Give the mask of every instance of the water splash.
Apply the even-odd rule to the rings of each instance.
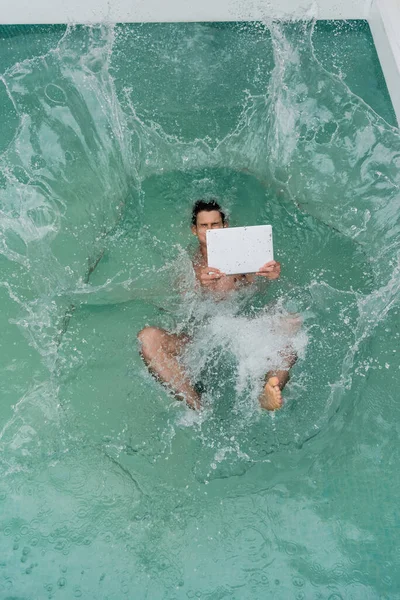
[[[98,556],[112,556],[125,572],[122,577],[141,593],[177,595],[177,581],[186,594],[183,563],[195,554],[199,528],[214,535],[224,518],[219,496],[224,496],[233,525],[243,518],[243,533],[234,529],[251,556],[251,563],[226,571],[242,589],[257,565],[254,596],[272,589],[260,578],[265,575],[265,540],[280,520],[290,524],[299,503],[307,516],[307,534],[321,520],[317,504],[296,498],[290,482],[295,472],[311,490],[317,484],[306,475],[311,455],[319,451],[320,463],[338,460],[337,440],[363,396],[355,377],[367,370],[365,347],[382,325],[389,327],[399,299],[398,272],[399,134],[318,61],[312,23],[277,24],[257,25],[256,42],[265,46],[244,86],[234,90],[226,80],[215,81],[199,56],[196,69],[207,79],[209,92],[220,84],[223,91],[209,111],[202,134],[192,134],[198,124],[194,97],[200,90],[187,87],[179,94],[194,111],[184,124],[178,101],[170,118],[140,105],[136,91],[138,72],[127,68],[123,79],[117,63],[126,60],[140,70],[140,55],[125,57],[120,45],[130,36],[113,27],[68,28],[57,47],[44,55],[15,64],[1,76],[19,123],[14,139],[0,160],[2,290],[10,297],[11,328],[17,326],[41,364],[13,392],[16,399],[0,434],[5,493],[27,518],[22,524],[9,513],[5,534],[29,538],[33,555],[35,546],[66,558],[59,589],[65,586],[66,567],[79,570],[88,545],[93,545],[93,573],[98,574]],[[191,202],[199,195],[216,195],[223,198],[236,222],[273,221],[284,270],[281,284],[239,295],[221,308],[186,291],[193,283],[186,231]],[[199,417],[170,401],[163,388],[148,376],[137,352],[136,332],[147,323],[196,334],[186,359],[195,377],[207,379],[206,409]],[[264,343],[264,328],[273,326],[275,303],[302,314],[307,343],[302,338],[284,412],[273,416],[259,412],[256,400],[263,371],[285,340],[279,335]],[[295,552],[304,567],[317,550],[304,536],[302,549],[289,543],[290,531],[278,534],[293,569]],[[156,55],[177,66],[190,49],[188,28],[182,45],[161,40]],[[194,47],[204,48],[207,60],[216,55],[213,27],[196,25]],[[327,584],[320,584],[326,594],[333,593],[330,561],[324,561]],[[275,486],[277,495],[269,502],[253,493]],[[237,592],[219,574],[214,579],[227,595]],[[87,595],[107,581],[103,574],[86,586]],[[333,553],[335,562],[343,561],[342,533]],[[296,593],[304,578],[292,585],[285,583],[285,596]],[[216,544],[226,558],[231,550],[230,541]],[[249,51],[241,50],[245,65],[255,46],[247,40]],[[238,493],[238,480],[241,493],[252,497],[250,510]],[[284,578],[286,564],[279,555],[279,577]],[[280,517],[268,518],[265,505]],[[260,531],[249,534],[256,518]],[[214,126],[223,112],[224,126]],[[196,582],[213,595],[208,583]],[[228,109],[221,100],[229,95]],[[229,51],[221,56],[229,64]],[[332,539],[324,529],[326,544]]]

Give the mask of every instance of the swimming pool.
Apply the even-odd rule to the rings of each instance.
[[[1,593],[4,598],[323,598],[398,598],[399,592],[397,533],[398,523],[398,351],[399,133],[367,23],[351,22],[147,24],[93,27],[2,28],[1,227],[2,374]],[[148,375],[137,352],[136,334],[146,323],[176,328],[203,309],[190,298],[183,301],[172,284],[188,275],[190,206],[199,196],[218,196],[231,213],[233,225],[273,222],[276,251],[284,267],[281,282],[240,297],[217,314],[225,335],[223,346],[210,331],[200,332],[193,361],[208,385],[212,404],[204,418],[198,418],[176,402]],[[247,328],[274,301],[303,313],[307,346],[295,367],[284,410],[274,415],[259,413],[235,340],[245,340]]]

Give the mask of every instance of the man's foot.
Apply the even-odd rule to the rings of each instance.
[[[278,377],[273,376],[268,379],[266,383],[262,394],[259,399],[261,407],[267,410],[273,411],[281,408],[283,404],[281,389],[280,389]]]

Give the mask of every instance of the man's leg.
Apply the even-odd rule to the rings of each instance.
[[[201,408],[200,398],[191,383],[178,359],[186,344],[190,341],[188,336],[172,334],[162,329],[154,327],[146,327],[139,332],[138,336],[141,346],[141,354],[150,371],[170,388],[178,399],[185,400],[188,405],[195,410]]]
[[[265,377],[265,383],[263,392],[259,399],[261,407],[268,410],[276,410],[281,408],[283,404],[282,395],[282,391],[290,378],[290,370],[297,360],[297,355],[291,347],[288,346],[280,353],[283,359],[279,368],[268,372]],[[298,314],[292,313],[282,318],[280,327],[283,333],[288,334],[295,335],[301,326],[301,319]]]
[[[290,369],[295,363],[297,359],[297,355],[293,352],[287,350],[283,357],[283,363],[280,369],[273,370],[268,372],[265,377],[265,382],[264,389],[259,399],[262,408],[273,411],[281,408],[283,404],[282,396],[281,392],[290,378]]]

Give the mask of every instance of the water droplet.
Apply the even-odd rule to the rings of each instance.
[[[65,91],[59,86],[53,83],[51,83],[46,86],[45,91],[45,95],[48,100],[53,103],[61,105],[66,103],[67,97]]]

